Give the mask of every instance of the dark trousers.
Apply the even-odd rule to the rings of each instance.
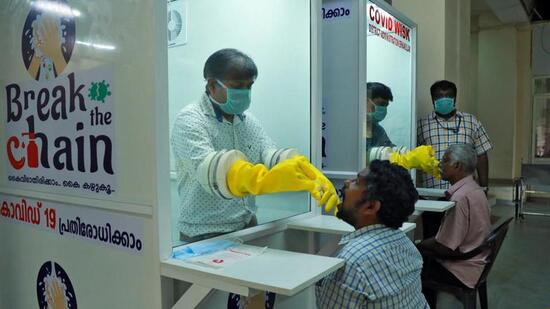
[[[227,309],[239,309],[243,308],[242,304],[241,303],[241,296],[237,294],[230,293],[229,296],[228,300]],[[265,291],[264,309],[270,309],[274,308],[275,301],[276,295],[275,293]]]
[[[423,235],[423,239],[427,239],[430,238],[435,237],[438,231],[445,213],[444,212],[438,213],[440,212],[423,212],[421,216],[422,218]]]
[[[423,281],[426,280],[432,280],[446,284],[465,287],[465,285],[449,271],[442,265],[434,259],[424,257],[424,263],[421,276]],[[422,291],[431,309],[436,309],[437,301],[437,291],[423,287]]]

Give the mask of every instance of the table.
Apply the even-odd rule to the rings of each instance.
[[[288,229],[302,230],[314,232],[342,235],[355,231],[354,227],[332,215],[320,215],[291,222],[287,225]],[[405,222],[400,229],[406,233],[413,230],[417,225],[414,223]]]
[[[429,197],[433,197],[440,198],[445,197],[445,189],[425,188],[416,188],[418,193],[420,196]]]
[[[451,201],[444,201],[422,200],[418,200],[416,204],[415,205],[415,210],[418,211],[444,212],[449,209],[455,206],[455,202]]]
[[[192,283],[192,285],[172,308],[194,308],[214,289],[230,292],[246,296],[253,295],[255,291],[270,291],[282,295],[291,296],[296,294],[344,265],[343,259],[272,249],[267,248],[263,254],[249,258],[246,262],[230,264],[218,269],[191,263],[176,259],[168,259],[161,262],[161,276]],[[241,245],[245,247],[255,247],[247,245]]]

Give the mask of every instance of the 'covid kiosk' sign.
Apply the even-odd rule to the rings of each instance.
[[[378,36],[392,44],[408,52],[411,50],[411,28],[407,26],[396,18],[381,8],[371,3],[368,3],[367,8],[368,32],[369,34]]]

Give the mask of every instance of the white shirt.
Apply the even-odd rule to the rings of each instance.
[[[251,196],[239,199],[226,200],[213,195],[204,190],[198,181],[196,175],[197,167],[209,153],[220,151],[224,149],[234,149],[242,151],[251,163],[260,163],[262,152],[268,149],[276,148],[274,142],[269,138],[256,118],[251,113],[246,112],[242,115],[235,115],[233,123],[224,119],[219,108],[214,108],[207,95],[203,94],[199,102],[190,104],[185,107],[178,113],[172,130],[171,143],[175,159],[178,183],[178,191],[180,199],[180,211],[178,219],[178,229],[184,234],[190,237],[206,234],[230,232],[244,228],[256,211],[255,199]]]

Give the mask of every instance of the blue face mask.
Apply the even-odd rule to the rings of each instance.
[[[222,104],[216,101],[211,97],[211,100],[219,106],[224,113],[232,115],[241,114],[249,108],[251,101],[251,89],[243,89],[229,88],[220,81],[216,79],[216,82],[226,90],[226,102]]]
[[[177,259],[184,259],[192,257],[200,256],[208,254],[227,249],[228,248],[240,245],[241,243],[231,240],[227,240],[224,239],[220,240],[210,240],[205,242],[189,244],[178,248],[174,249],[172,256]]]
[[[387,112],[387,108],[386,106],[382,106],[374,105],[374,111],[375,112],[371,113],[366,114],[373,119],[372,120],[375,122],[379,122],[386,118]]]
[[[444,97],[439,99],[435,100],[434,104],[435,112],[440,114],[443,115],[447,115],[452,112],[455,108],[455,104],[453,98]]]

